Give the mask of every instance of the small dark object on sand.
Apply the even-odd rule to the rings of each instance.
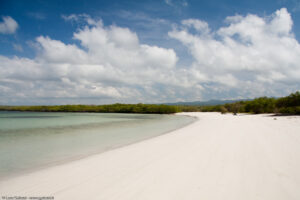
[[[277,120],[277,118],[274,118],[274,120]]]

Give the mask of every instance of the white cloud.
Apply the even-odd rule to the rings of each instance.
[[[90,17],[90,15],[83,13],[85,14],[81,14],[75,15],[77,14],[65,15],[61,15],[61,16],[65,21],[69,21],[77,23],[81,23],[83,24],[88,23],[90,25],[98,25],[98,22],[100,26],[102,23],[102,21],[100,20],[95,20]]]
[[[174,50],[139,43],[138,35],[127,28],[118,27],[114,25],[105,27],[98,20],[96,23],[90,24],[75,32],[73,38],[79,41],[81,46],[73,44],[66,44],[61,41],[42,36],[36,38],[36,44],[38,51],[37,56],[33,59],[0,57],[1,85],[0,92],[9,98],[9,93],[13,91],[20,99],[26,99],[30,98],[43,99],[55,98],[61,103],[62,99],[69,98],[73,99],[73,103],[77,103],[81,101],[90,102],[96,99],[96,103],[115,102],[135,102],[154,101],[152,95],[160,96],[164,89],[164,85],[168,84],[176,86],[181,84],[174,76],[174,70],[178,59]],[[167,92],[165,97],[168,98]]]
[[[5,34],[11,34],[15,33],[18,27],[18,23],[12,18],[9,16],[6,16],[2,17],[3,22],[0,22],[0,33]]]
[[[284,8],[265,18],[250,14],[245,16],[238,15],[226,18],[226,25],[216,30],[212,30],[206,21],[195,19],[184,20],[168,33],[169,37],[177,40],[185,46],[192,56],[193,60],[191,65],[187,66],[179,65],[179,59],[174,50],[153,45],[141,43],[137,34],[130,29],[116,25],[104,26],[102,22],[94,19],[87,15],[74,15],[66,16],[66,20],[80,21],[82,26],[73,34],[73,38],[76,42],[69,44],[44,36],[37,37],[34,45],[37,49],[37,55],[34,59],[14,57],[10,58],[0,55],[0,104],[31,102],[29,103],[98,103],[127,102],[133,103],[142,102],[151,102],[186,101],[215,98],[246,98],[264,95],[285,95],[300,89],[300,65],[300,45],[292,33],[293,22],[289,13]],[[11,102],[12,98],[16,102]]]
[[[187,27],[192,27],[203,34],[208,34],[210,31],[209,27],[207,23],[207,22],[195,19],[187,19],[182,21],[182,25],[186,26]]]
[[[300,84],[299,78],[300,64],[300,44],[295,38],[292,32],[292,28],[293,22],[286,8],[282,8],[270,16],[265,18],[250,14],[245,16],[238,15],[225,18],[228,26],[220,27],[217,31],[211,32],[206,22],[194,19],[183,20],[180,26],[169,32],[169,36],[179,41],[187,47],[194,59],[192,70],[196,71],[206,78],[201,82],[204,84],[216,84],[215,87],[219,87],[218,84],[223,86],[226,85],[237,93],[243,94],[245,89],[255,91],[248,86],[255,82],[260,87],[270,91],[269,94],[274,95],[280,95],[279,89],[299,88]],[[195,33],[190,30],[191,26],[198,32]]]

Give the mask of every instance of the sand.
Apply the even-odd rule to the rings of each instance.
[[[55,199],[83,199],[112,200],[116,199],[129,200],[193,200],[278,200],[300,199],[300,117],[276,117],[276,121],[271,115],[241,115],[235,116],[231,114],[222,115],[218,113],[180,113],[199,117],[198,121],[185,127],[164,135],[124,147],[75,161],[5,180],[0,181],[0,196],[51,197]]]

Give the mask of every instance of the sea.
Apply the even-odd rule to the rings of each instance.
[[[164,134],[176,129],[183,127],[195,121],[197,119],[187,116],[179,115],[145,114],[130,114],[108,113],[88,113],[22,112],[0,112],[0,178],[5,178],[31,172],[40,169],[82,158],[107,151],[127,145]]]

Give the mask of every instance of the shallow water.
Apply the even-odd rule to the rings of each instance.
[[[27,172],[36,169],[78,158],[101,152],[159,135],[184,126],[196,120],[190,117],[174,115],[136,114],[131,114],[69,113],[51,113],[29,112],[0,112],[0,177],[3,177]]]

